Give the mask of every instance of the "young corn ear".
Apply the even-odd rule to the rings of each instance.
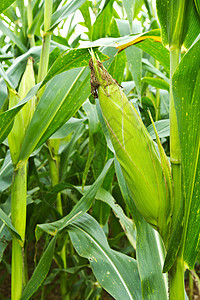
[[[98,89],[98,97],[103,116],[109,130],[113,146],[115,150],[116,156],[121,166],[123,174],[136,206],[139,211],[143,216],[153,227],[159,231],[166,245],[167,243],[170,231],[171,221],[171,213],[173,205],[171,194],[171,182],[169,172],[163,172],[163,169],[160,158],[156,150],[154,143],[146,129],[138,113],[134,107],[127,99],[121,88],[115,80],[111,77],[103,66],[101,62],[97,61],[92,52],[92,58],[89,63],[91,71],[91,91],[96,97]]]
[[[23,141],[26,131],[31,119],[35,109],[35,96],[30,100],[29,100],[16,116],[14,122],[12,129],[8,137],[9,146],[12,160],[14,165],[16,165],[18,161]],[[35,84],[34,72],[33,67],[33,58],[29,56],[26,68],[20,83],[18,93],[15,90],[9,89],[9,109],[16,105],[18,103],[26,96],[29,91]]]

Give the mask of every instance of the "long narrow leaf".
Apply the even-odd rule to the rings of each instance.
[[[75,221],[68,227],[69,235],[76,250],[80,256],[85,257],[89,260],[93,271],[97,279],[104,289],[106,289],[116,300],[127,299],[125,300],[133,299],[137,300],[142,298],[139,276],[136,261],[132,258],[119,252],[112,250],[109,246],[104,233],[97,221],[89,215],[85,214],[76,221]]]
[[[146,222],[144,220],[137,210],[132,199],[131,198],[124,179],[119,163],[115,158],[115,166],[118,180],[122,194],[127,205],[135,221],[137,230],[136,249],[138,264],[138,268],[140,276],[142,288],[143,299],[147,300],[148,299],[167,299],[167,287],[166,276],[162,272],[162,267],[164,260],[163,246],[157,232]]]
[[[199,92],[200,88],[200,39],[188,52],[183,58],[176,71],[173,77],[173,89],[178,121],[181,149],[183,180],[183,191],[185,196],[186,206],[186,216],[184,223],[186,229],[184,238],[185,242],[184,259],[189,267],[189,268],[193,268],[200,248],[199,233],[200,235],[200,216],[199,212],[200,208],[200,96]]]
[[[17,231],[13,226],[10,219],[0,207],[0,219],[4,222],[6,226],[9,230],[13,236],[14,236],[18,239],[21,240],[21,237]]]
[[[35,269],[33,274],[31,278],[28,282],[24,290],[20,299],[23,300],[28,300],[38,289],[46,277],[51,265],[54,252],[55,245],[56,243],[57,235],[53,237],[47,248],[43,254],[36,268]]]
[[[77,10],[86,0],[71,0],[73,1],[69,1],[52,15],[51,22],[51,26],[49,30],[50,31],[52,31],[62,20],[66,19],[69,15]]]
[[[18,36],[13,33],[10,29],[5,26],[1,20],[0,21],[0,29],[6,36],[10,36],[9,37],[19,48],[22,52],[26,52],[27,50],[27,48],[26,47],[18,37]]]
[[[40,236],[42,230],[52,235],[55,235],[57,231],[61,231],[62,230],[66,227],[73,221],[75,220],[88,211],[91,206],[96,194],[102,183],[114,159],[110,159],[106,164],[103,170],[97,179],[82,198],[77,203],[69,214],[63,218],[55,222],[50,223],[46,224],[41,224],[37,225],[36,232],[36,236],[37,240]]]
[[[27,159],[31,154],[34,151],[35,147],[40,145],[44,142],[70,118],[78,109],[90,94],[89,79],[89,69],[74,69],[58,75],[52,79],[41,98],[38,104],[34,114],[27,131],[22,148],[20,158],[22,160]],[[79,92],[82,90],[82,93]]]
[[[0,3],[0,13],[1,13],[8,8],[11,4],[15,2],[17,0],[1,0]]]

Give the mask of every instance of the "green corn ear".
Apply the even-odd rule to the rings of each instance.
[[[35,84],[35,79],[33,67],[33,62],[34,62],[32,57],[29,57],[28,60],[25,72],[24,73],[20,83],[18,93],[20,97],[21,100],[24,99],[27,94],[30,90]],[[24,121],[24,125],[27,130],[27,128],[28,126],[35,110],[35,97],[32,98],[32,99],[27,102],[27,104],[23,107],[22,112]]]
[[[15,166],[18,161],[19,156],[21,148],[21,147],[25,133],[25,131],[23,117],[21,109],[17,115],[16,115],[12,129],[8,136],[8,140],[12,161]],[[18,94],[15,90],[10,89],[9,92],[9,108],[11,108],[20,102],[20,98]]]
[[[103,116],[109,130],[113,146],[115,150],[116,156],[121,166],[123,174],[136,206],[139,211],[143,216],[155,229],[159,231],[166,245],[169,237],[171,222],[171,214],[173,206],[172,196],[170,192],[172,188],[168,172],[164,172],[160,159],[155,147],[154,143],[146,129],[138,113],[134,107],[127,99],[121,88],[118,84],[108,73],[101,63],[97,61],[92,52],[92,59],[90,60],[91,76],[91,91],[96,97],[98,89],[98,97]]]
[[[26,131],[31,119],[35,109],[35,96],[25,104],[23,108],[19,112],[16,116],[14,122],[12,129],[8,137],[9,146],[12,160],[14,165],[16,165],[18,161],[22,145]],[[15,90],[9,89],[9,109],[19,103],[27,94],[31,88],[35,85],[35,81],[33,67],[33,58],[29,57],[26,68],[21,80],[18,93]]]

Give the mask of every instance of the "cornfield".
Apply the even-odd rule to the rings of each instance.
[[[108,299],[127,300],[171,300],[200,299],[200,84],[200,0],[36,0],[0,0],[0,227],[0,299],[23,300],[33,299],[92,300]]]

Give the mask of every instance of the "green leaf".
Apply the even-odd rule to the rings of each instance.
[[[107,5],[105,5],[102,11],[101,11],[93,25],[92,36],[92,40],[96,40],[103,37],[106,37],[113,14],[113,0],[109,0],[111,1],[108,1]]]
[[[156,2],[159,21],[161,25],[162,33],[162,38],[164,45],[176,45],[179,47],[184,43],[185,47],[189,48],[195,40],[199,34],[200,26],[200,19],[195,6],[194,0],[157,0]]]
[[[123,80],[124,76],[124,72],[126,64],[126,57],[125,52],[122,52],[115,56],[109,68],[108,67],[108,71],[115,80],[117,80],[118,84],[119,83],[120,85]]]
[[[150,77],[143,77],[142,80],[142,82],[145,82],[152,86],[157,88],[162,89],[169,91],[169,83],[164,80],[165,79]]]
[[[85,69],[76,69],[70,70],[58,75],[52,79],[49,83],[38,104],[31,121],[26,133],[22,147],[20,158],[22,160],[27,159],[31,154],[35,148],[40,146],[73,115],[87,98],[90,94],[89,77],[89,68]]]
[[[193,268],[200,248],[199,240],[200,228],[200,162],[200,96],[199,92],[200,86],[200,40],[198,40],[183,58],[180,63],[173,77],[173,90],[175,103],[177,114],[181,148],[183,184],[183,195],[185,195],[186,207],[186,216],[184,221],[185,231],[185,236],[184,259],[191,270]]]
[[[87,258],[90,262],[94,274],[101,285],[107,291],[116,299],[135,299],[137,300],[142,298],[139,276],[136,261],[132,258],[119,252],[112,250],[109,246],[104,233],[97,221],[87,214],[85,214],[76,221],[73,222],[68,228],[69,234],[74,247],[80,256]]]
[[[164,260],[164,247],[162,243],[161,239],[158,234],[142,217],[137,210],[128,190],[126,183],[123,176],[119,162],[115,158],[115,165],[118,182],[125,202],[129,209],[134,219],[136,226],[137,230],[136,249],[137,256],[138,266],[141,282],[143,299],[147,300],[148,299],[167,299],[168,292],[166,276],[162,272],[162,267]]]
[[[87,48],[85,49],[79,49],[67,50],[62,53],[56,60],[48,72],[42,83],[42,87],[44,85],[51,79],[55,76],[70,69],[88,66],[91,56]],[[100,59],[104,61],[104,60],[108,59],[108,56],[101,53],[98,49],[94,49],[94,52],[98,55]]]
[[[106,164],[104,168],[99,176],[92,186],[91,186],[85,194],[77,203],[73,208],[69,214],[63,218],[55,222],[50,223],[46,224],[41,224],[37,225],[36,230],[36,237],[37,239],[41,236],[41,231],[44,231],[52,235],[56,235],[56,232],[59,232],[68,226],[68,225],[88,211],[92,204],[94,200],[95,196],[103,181],[105,176],[107,173],[114,159],[110,159]]]
[[[169,119],[163,119],[165,120],[160,120],[156,122],[155,121],[155,126],[158,133],[158,135],[160,138],[164,137],[168,137],[170,134],[170,124]],[[156,137],[153,127],[152,123],[151,125],[149,125],[147,129],[150,135],[153,139],[156,139]]]
[[[58,24],[63,20],[67,18],[70,14],[76,11],[86,0],[71,0],[73,1],[68,1],[65,5],[60,8],[60,9],[53,13],[51,20],[51,28],[50,26],[49,31],[53,31]]]
[[[133,45],[141,49],[152,56],[153,57],[160,62],[160,63],[165,69],[169,74],[170,63],[169,56],[169,51],[163,46],[161,42],[160,32],[159,28],[151,31],[137,35],[135,35],[131,34],[131,35],[118,38],[102,38],[87,45],[90,47],[105,46],[112,47],[116,47],[118,50],[120,52],[128,47],[132,46]]]
[[[199,6],[198,7],[196,6],[195,8],[195,3],[193,2],[200,2],[197,0],[193,1],[189,1],[187,10],[186,19],[186,23],[188,23],[188,28],[186,36],[184,41],[184,45],[188,50],[194,42],[197,37],[198,37],[200,30],[200,17],[198,12]]]
[[[12,180],[13,170],[12,159],[11,161],[10,151],[7,151],[6,156],[4,160],[3,164],[0,170],[0,192],[2,192],[8,188],[11,184]]]
[[[61,139],[66,137],[71,133],[75,131],[82,125],[85,120],[85,119],[70,118],[67,122],[50,137],[50,139]]]
[[[14,237],[15,237],[19,240],[21,241],[21,237],[17,231],[12,224],[10,219],[0,207],[0,219],[4,222],[6,226]]]
[[[143,58],[142,61],[143,65],[143,69],[150,72],[155,75],[161,78],[167,82],[168,83],[169,83],[169,79],[158,69],[152,65],[149,61],[149,60]]]
[[[129,21],[130,27],[131,27],[133,19],[135,19],[140,10],[142,5],[143,5],[143,0],[122,0],[123,5],[126,12],[128,21]]]
[[[127,61],[136,86],[136,88],[139,98],[141,97],[141,86],[142,68],[142,52],[141,50],[136,48],[137,47],[130,47],[125,50],[126,51]]]
[[[132,24],[134,11],[134,6],[135,2],[134,4],[135,1],[129,0],[122,0],[122,3],[127,15],[127,18],[131,27]]]
[[[196,7],[197,10],[199,15],[200,15],[200,1],[198,0],[194,0]]]
[[[7,36],[17,45],[22,52],[27,52],[28,49],[25,46],[22,42],[18,37],[18,36],[13,33],[9,28],[5,26],[1,20],[0,21],[0,30]]]
[[[88,117],[89,125],[89,151],[87,156],[87,160],[84,171],[82,177],[82,189],[84,189],[85,184],[90,167],[92,162],[95,151],[94,136],[95,132],[97,132],[98,128],[98,118],[96,110],[96,106],[90,103],[88,99],[83,105],[83,108],[86,113]]]
[[[0,13],[1,13],[7,9],[11,4],[15,2],[15,0],[1,0],[0,3]]]
[[[8,86],[9,87],[14,89],[13,85],[8,76],[4,70],[4,69],[0,63],[0,75],[5,81]]]
[[[136,234],[135,225],[132,220],[127,217],[124,213],[121,207],[116,203],[114,198],[113,197],[109,192],[102,188],[100,188],[97,193],[96,197],[95,198],[102,201],[106,203],[110,206],[117,217],[118,218],[121,225],[130,242],[134,249],[136,248]]]
[[[31,278],[28,282],[23,291],[22,295],[20,299],[23,300],[28,300],[38,289],[46,277],[50,268],[52,262],[54,251],[55,246],[57,237],[57,235],[53,237],[47,248],[43,254],[36,268],[35,269],[33,274]]]
[[[91,21],[90,12],[89,8],[92,8],[92,1],[87,1],[81,6],[80,10],[83,16],[85,23],[85,24],[89,31],[89,33],[88,33],[91,38],[91,30],[92,26]]]

